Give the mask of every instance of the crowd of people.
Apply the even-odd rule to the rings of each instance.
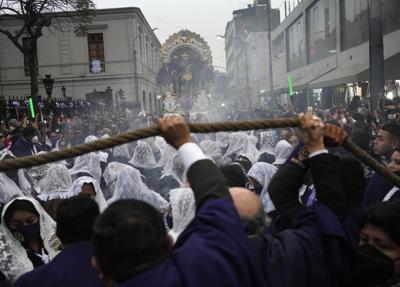
[[[67,160],[32,168],[0,173],[0,286],[291,286],[333,286],[400,287],[400,193],[397,187],[349,154],[341,145],[350,138],[395,173],[400,175],[400,126],[395,119],[385,122],[370,119],[361,106],[354,112],[337,109],[299,115],[300,129],[257,130],[248,132],[191,134],[183,117],[168,117],[157,120],[162,135]],[[127,129],[130,123],[128,114],[119,124],[100,114],[94,116],[82,113],[74,116],[48,115],[43,120],[13,119],[3,124],[1,160],[42,153],[113,136]],[[144,116],[134,124],[138,127],[146,125],[149,119]],[[195,121],[207,120],[199,116]]]

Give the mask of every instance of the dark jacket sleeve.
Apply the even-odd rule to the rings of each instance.
[[[280,167],[280,168],[272,179],[268,188],[268,191],[273,202],[280,216],[285,224],[291,225],[292,221],[298,214],[303,208],[303,207],[299,201],[298,196],[299,189],[303,183],[306,170],[298,165],[292,162],[288,162]]]
[[[330,154],[322,154],[307,160],[309,161],[307,163],[311,171],[313,180],[317,195],[318,202],[322,203],[328,207],[339,219],[343,219],[346,215],[347,211],[347,204],[342,182],[339,176],[335,171],[337,159],[336,157]]]
[[[206,159],[195,162],[189,169],[187,173],[187,177],[195,196],[197,209],[207,200],[222,198],[230,198],[230,195],[227,184],[223,175],[220,171],[211,160]]]

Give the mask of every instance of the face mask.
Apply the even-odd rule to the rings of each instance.
[[[38,143],[39,141],[39,140],[38,136],[34,136],[31,141],[33,142],[31,143]]]
[[[395,271],[394,262],[400,260],[400,258],[395,260],[394,261],[387,256],[376,248],[369,244],[364,244],[358,248],[356,260],[356,275],[359,281],[358,282],[363,286],[375,285],[383,283],[392,277]]]
[[[21,242],[22,245],[27,246],[32,240],[40,238],[40,226],[39,221],[36,223],[28,225],[24,225],[16,229],[12,230],[12,232],[14,236],[17,240]]]

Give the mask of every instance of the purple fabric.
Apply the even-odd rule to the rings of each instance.
[[[10,150],[16,157],[31,156],[33,147],[32,143],[29,143],[26,141],[21,137],[19,137],[15,143],[13,143],[10,149]]]
[[[341,281],[345,276],[347,269],[345,264],[348,257],[342,255],[342,247],[347,245],[347,239],[342,226],[334,214],[332,214],[328,208],[320,204],[315,204],[312,208],[308,208],[301,212],[295,219],[293,227],[279,232],[272,235],[266,232],[263,236],[263,243],[251,241],[251,246],[254,254],[260,258],[260,262],[269,287],[294,286],[298,287],[323,286],[337,286],[333,277],[338,275]],[[331,254],[338,252],[338,254]]]
[[[67,247],[49,263],[37,268],[32,271],[25,274],[18,279],[16,283],[16,287],[38,287],[36,286],[45,287],[81,287],[79,286],[85,287],[89,286],[94,287],[105,287],[106,285],[99,279],[99,275],[91,265],[91,259],[93,255],[92,246],[90,242],[80,242]]]
[[[216,199],[205,202],[198,211],[196,217],[188,227],[180,236],[169,258],[165,261],[149,270],[141,273],[120,285],[120,287],[161,286],[165,287],[172,286],[204,286],[208,287],[217,286],[260,286],[266,286],[250,250],[242,223],[230,199]]]
[[[372,204],[374,203],[381,202],[389,191],[393,188],[393,185],[386,180],[380,175],[376,173],[372,176],[372,177],[366,189],[364,196],[363,205],[364,207],[368,207]],[[400,199],[400,192],[396,192],[390,200],[396,200]]]

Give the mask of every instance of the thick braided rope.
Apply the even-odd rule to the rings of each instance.
[[[161,131],[156,127],[149,127],[132,131],[105,139],[100,140],[72,147],[62,151],[57,151],[45,153],[39,155],[0,161],[0,172],[8,171],[23,168],[28,168],[58,161],[72,158],[93,152],[111,148],[137,140],[159,135]],[[205,124],[188,124],[192,133],[204,133],[224,131],[240,131],[260,129],[280,128],[289,127],[299,127],[299,120],[296,118],[279,118],[275,119],[231,122],[221,122]],[[396,186],[400,187],[400,177],[397,176],[349,140],[343,146],[366,164],[382,175]]]

